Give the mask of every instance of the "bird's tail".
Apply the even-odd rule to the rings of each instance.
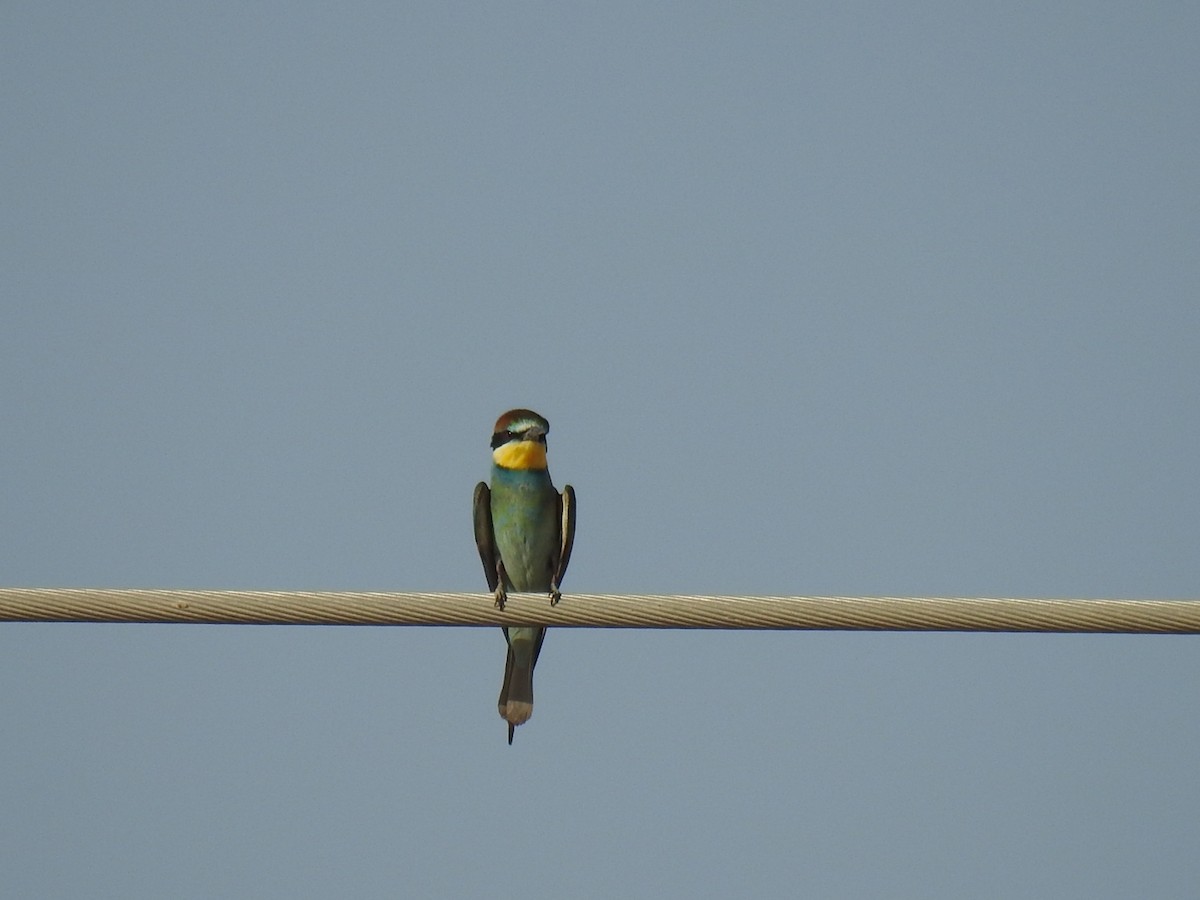
[[[512,628],[508,630],[508,649],[504,679],[498,702],[498,712],[508,723],[508,743],[512,744],[514,728],[528,721],[533,712],[533,689],[532,678],[541,629]]]

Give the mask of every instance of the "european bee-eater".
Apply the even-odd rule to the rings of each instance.
[[[504,610],[508,592],[548,592],[552,606],[561,598],[559,587],[570,558],[575,530],[575,493],[569,484],[561,494],[554,488],[547,468],[546,436],[550,426],[545,418],[528,409],[513,409],[498,417],[491,442],[492,454],[491,488],[482,481],[475,487],[473,509],[475,541],[496,606]],[[508,648],[505,673],[498,704],[499,715],[508,722],[508,743],[512,744],[514,728],[530,719],[533,707],[532,675],[545,637],[545,627],[503,627]]]

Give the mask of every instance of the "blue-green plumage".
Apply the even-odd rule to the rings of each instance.
[[[548,592],[552,603],[558,602],[560,581],[568,563],[573,542],[575,514],[574,491],[568,484],[561,495],[554,487],[545,464],[545,437],[549,423],[530,410],[511,410],[498,419],[492,441],[494,451],[491,484],[480,483],[475,489],[474,506],[475,539],[496,604],[503,610],[508,592]],[[509,722],[509,744],[515,727],[531,717],[533,704],[532,675],[545,635],[545,627],[504,627],[508,650],[504,680],[498,703],[499,714]]]
[[[546,469],[508,469],[493,464],[491,481],[491,509],[496,547],[507,574],[506,589],[518,592],[549,592],[560,541],[558,507],[559,496]]]

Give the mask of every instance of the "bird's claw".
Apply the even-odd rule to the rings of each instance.
[[[498,586],[493,594],[495,599],[494,606],[503,612],[507,601],[507,593],[503,586]]]
[[[553,585],[549,593],[550,601],[551,606],[555,606],[561,601],[561,593],[557,587]]]

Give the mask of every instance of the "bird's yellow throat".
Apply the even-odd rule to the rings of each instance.
[[[495,463],[503,468],[520,470],[539,469],[547,469],[546,449],[544,444],[533,441],[512,441],[494,449],[493,454],[493,459]]]

